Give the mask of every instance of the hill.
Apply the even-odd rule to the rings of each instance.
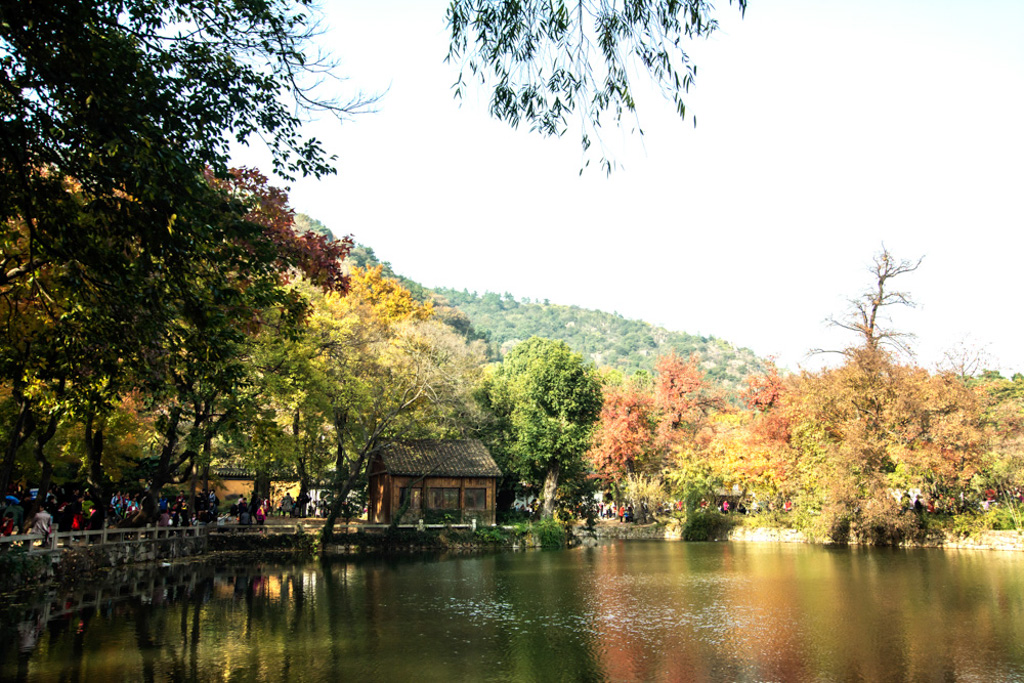
[[[618,314],[542,302],[518,301],[509,294],[501,295],[489,292],[482,295],[444,288],[432,290],[438,305],[451,307],[465,314],[474,329],[485,334],[494,354],[500,358],[516,343],[535,335],[565,341],[569,346],[601,367],[612,367],[629,375],[638,370],[652,371],[658,357],[673,352],[685,357],[697,352],[708,378],[728,388],[738,389],[747,375],[764,369],[763,361],[749,349],[736,347],[721,339],[671,331],[640,320],[630,320]]]
[[[764,370],[764,362],[749,349],[737,347],[713,336],[697,336],[665,329],[640,320],[630,320],[618,314],[544,302],[518,301],[510,294],[478,293],[444,288],[432,290],[395,272],[389,262],[380,260],[371,248],[356,243],[348,260],[354,265],[361,267],[381,265],[386,276],[395,278],[420,301],[433,300],[439,317],[469,339],[482,339],[487,342],[492,360],[500,360],[513,345],[532,336],[540,336],[563,341],[600,367],[614,368],[628,375],[640,370],[652,372],[658,357],[674,352],[685,357],[697,352],[707,378],[727,389],[739,389],[748,374]],[[298,226],[332,236],[324,224],[299,213],[295,218]]]

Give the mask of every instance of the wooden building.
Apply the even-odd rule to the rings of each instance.
[[[502,474],[485,446],[478,440],[415,440],[390,444],[376,455],[370,465],[368,516],[370,523],[389,523],[406,495],[410,496],[410,505],[402,521],[412,523],[420,519],[430,523],[448,520],[465,523],[475,518],[479,524],[494,524],[497,483]]]

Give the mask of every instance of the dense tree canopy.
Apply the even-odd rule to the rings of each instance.
[[[628,382],[628,384],[606,387],[601,412],[593,437],[593,444],[588,454],[597,472],[611,479],[618,479],[636,472],[655,453],[654,436],[654,425],[655,421],[653,396],[643,387]]]
[[[335,263],[349,245],[293,233],[290,211],[259,174],[227,172],[229,141],[265,140],[273,150],[276,170],[286,175],[332,171],[318,142],[301,137],[302,110],[325,109],[341,115],[360,105],[316,101],[307,86],[324,64],[309,54],[309,4],[285,2],[0,2],[0,296],[8,329],[0,350],[0,370],[18,412],[6,432],[2,483],[6,485],[14,452],[33,432],[42,437],[53,430],[40,428],[69,410],[84,421],[86,442],[98,463],[105,415],[130,388],[170,378],[166,361],[196,357],[213,363],[273,306],[298,314],[302,306],[283,288],[291,268],[299,268],[324,287],[345,289],[345,281]]]
[[[341,515],[350,493],[364,489],[367,465],[378,450],[392,441],[410,438],[461,436],[469,421],[465,417],[484,359],[481,345],[469,343],[453,329],[434,319],[432,306],[418,303],[398,282],[382,276],[380,267],[365,269],[354,267],[351,271],[352,288],[345,297],[333,292],[322,292],[303,283],[298,287],[312,304],[307,323],[298,336],[270,334],[264,341],[274,359],[263,372],[277,387],[271,399],[279,419],[293,441],[292,458],[305,489],[315,475],[332,480],[332,502],[327,518],[332,522]],[[326,525],[325,539],[330,540],[332,526]],[[326,462],[324,445],[333,457]]]
[[[497,369],[490,381],[488,395],[489,406],[501,419],[505,431],[500,442],[506,451],[508,466],[526,482],[541,489],[542,515],[550,518],[555,508],[560,483],[572,482],[586,472],[585,454],[589,446],[592,430],[601,408],[601,388],[595,370],[563,342],[534,337],[516,346]]]
[[[719,338],[695,335],[663,329],[643,321],[626,319],[622,315],[538,301],[517,300],[510,294],[501,295],[491,292],[482,294],[452,289],[435,289],[434,293],[443,304],[453,307],[466,315],[474,328],[487,336],[494,358],[498,359],[515,344],[532,336],[562,340],[597,366],[615,368],[627,374],[640,370],[653,372],[657,358],[673,353],[686,358],[697,352],[701,359],[701,369],[712,382],[734,388],[740,387],[748,374],[761,369],[761,361],[749,348],[738,348]]]

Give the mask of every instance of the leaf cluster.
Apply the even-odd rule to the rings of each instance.
[[[563,0],[454,0],[449,6],[446,17],[451,38],[447,60],[461,68],[454,88],[457,97],[462,97],[470,79],[491,86],[490,114],[516,128],[523,122],[544,135],[560,136],[568,129],[570,116],[578,115],[584,154],[589,150],[604,122],[620,125],[624,116],[635,117],[637,109],[634,82],[636,72],[645,72],[672,103],[681,120],[687,118],[684,97],[695,80],[697,70],[686,51],[686,41],[711,36],[718,27],[711,4],[703,0],[629,0],[623,3],[604,1],[567,3]],[[602,169],[610,173],[614,162],[601,158]],[[737,0],[742,13],[747,1]]]
[[[535,483],[541,481],[552,462],[557,462],[562,469],[563,480],[581,475],[584,469],[584,455],[589,446],[593,426],[599,414],[602,400],[600,383],[593,368],[561,342],[536,337],[523,342],[511,351],[489,379],[487,393],[488,407],[497,414],[504,428],[498,450],[503,451],[510,469],[527,481]]]

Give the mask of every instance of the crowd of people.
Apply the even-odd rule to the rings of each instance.
[[[24,533],[48,537],[54,531],[98,530],[108,526],[117,526],[139,513],[143,494],[117,491],[103,504],[93,490],[76,484],[52,485],[37,505],[38,490],[12,485],[0,503],[0,536]],[[265,498],[256,500],[242,496],[230,503],[221,501],[214,491],[199,492],[194,497],[183,494],[174,496],[160,495],[156,526],[171,527],[217,524],[263,525],[270,516],[302,518],[326,516],[326,501],[304,493],[294,498],[288,492],[275,502]],[[979,499],[970,500],[964,496],[936,495],[927,498],[918,490],[892,492],[904,509],[918,513],[955,514],[973,508],[985,511],[1001,505],[1000,501],[1014,500],[1024,505],[1024,490],[1018,488],[1006,491],[986,490]],[[736,496],[725,496],[699,502],[701,510],[717,510],[724,514],[755,514],[774,511],[791,512],[794,504],[788,499],[768,500],[746,499]],[[610,501],[597,504],[597,518],[604,520],[617,520],[621,523],[636,522],[640,511],[644,520],[650,517],[648,507],[635,511],[632,504]],[[532,517],[536,512],[539,500],[519,501],[513,507],[515,512]],[[664,502],[655,509],[658,514],[666,515],[683,510],[683,502],[678,500]]]
[[[703,511],[716,510],[724,514],[755,514],[765,511],[773,511],[777,509],[787,512],[793,511],[793,504],[789,499],[777,504],[773,501],[763,501],[751,500],[747,506],[743,499],[735,497],[724,497],[711,501],[704,499],[700,501],[699,508]],[[617,519],[621,523],[634,522],[638,519],[632,504],[611,502],[603,502],[598,504],[598,518],[604,520],[612,520]],[[684,504],[681,500],[665,501],[656,507],[656,515],[669,515],[675,512],[682,512]],[[643,504],[643,511],[646,517],[649,513],[649,508]]]
[[[106,506],[95,504],[92,493],[75,485],[51,486],[43,499],[38,501],[39,492],[12,485],[5,496],[3,509],[0,513],[0,534],[7,535],[26,533],[41,535],[46,539],[53,531],[90,530],[103,528],[107,515]]]
[[[161,495],[157,502],[158,513],[157,526],[168,527],[191,526],[216,523],[223,517],[218,512],[219,500],[214,491],[207,492],[197,492],[190,502],[189,497],[183,494],[170,498],[165,495]],[[129,499],[128,505],[134,505],[137,509],[138,499]],[[118,499],[119,495],[115,495],[112,503]]]
[[[52,485],[37,505],[38,490],[12,484],[0,505],[0,535],[33,534],[48,538],[53,531],[97,530],[118,526],[138,515],[143,505],[143,494],[118,491],[105,501],[93,490],[76,484]],[[270,499],[254,500],[241,496],[235,502],[222,502],[214,491],[199,491],[192,496],[184,494],[174,495],[163,494],[158,498],[155,525],[161,527],[182,527],[211,524],[263,525],[269,516],[294,517],[321,516],[326,513],[325,503],[304,493],[295,498],[286,493],[273,505]]]

